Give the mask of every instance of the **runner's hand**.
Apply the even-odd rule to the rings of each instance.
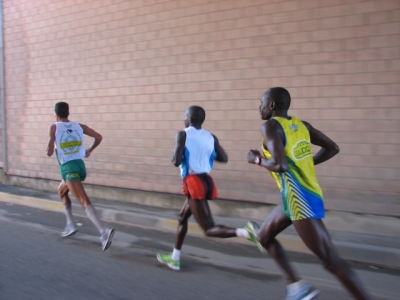
[[[254,164],[255,162],[257,157],[262,155],[261,154],[258,150],[249,150],[247,157],[248,163],[252,163]]]
[[[85,158],[88,158],[90,155],[92,151],[89,147],[87,150],[86,148],[86,153]]]

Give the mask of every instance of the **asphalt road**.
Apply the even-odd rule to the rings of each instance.
[[[80,225],[78,234],[68,238],[61,238],[60,233],[64,226],[65,218],[63,214],[0,202],[0,237],[2,242],[0,248],[0,299],[5,300],[65,300],[95,299],[116,300],[141,299],[230,299],[285,299],[285,282],[281,274],[271,259],[266,255],[261,255],[255,246],[231,244],[226,240],[191,237],[186,238],[181,260],[181,272],[173,271],[158,263],[155,256],[157,252],[171,252],[174,240],[174,234],[119,224],[108,224],[117,230],[111,247],[106,252],[101,251],[101,244],[94,226],[85,218],[75,218]],[[352,299],[335,278],[325,271],[314,257],[307,255],[290,253],[289,255],[299,273],[321,291],[320,299]],[[386,269],[368,265],[351,263],[352,267],[357,273],[376,299],[399,299],[400,291],[400,270]]]

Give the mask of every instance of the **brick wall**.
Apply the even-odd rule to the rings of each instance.
[[[222,198],[273,203],[279,201],[277,188],[266,172],[246,162],[247,150],[260,147],[260,120],[258,110],[260,96],[268,87],[281,86],[287,87],[292,96],[291,114],[307,120],[313,125],[325,132],[339,144],[342,153],[316,170],[326,195],[328,208],[374,213],[378,196],[382,209],[400,216],[400,157],[399,153],[400,129],[400,0],[379,1],[343,0],[272,1],[196,0],[187,1],[117,0],[4,0],[4,20],[8,171],[12,175],[59,180],[56,160],[45,155],[49,125],[54,121],[53,108],[57,101],[67,101],[70,105],[70,118],[93,127],[103,135],[104,141],[86,162],[89,173],[87,183],[109,186],[173,193],[180,193],[179,171],[170,162],[175,133],[183,127],[184,110],[193,103],[206,108],[207,117],[204,127],[218,136],[230,159],[228,165],[217,165],[213,172]]]

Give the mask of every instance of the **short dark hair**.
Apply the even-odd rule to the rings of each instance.
[[[62,118],[67,118],[69,115],[69,107],[68,103],[64,102],[59,102],[55,104],[55,106],[54,110],[57,115]]]
[[[279,87],[274,87],[269,89],[266,93],[268,92],[271,98],[275,103],[278,109],[287,110],[289,109],[291,101],[291,97],[289,93],[285,88]]]
[[[200,125],[204,122],[206,115],[205,111],[202,107],[198,106],[190,106],[189,109],[190,123],[194,124],[195,125]]]

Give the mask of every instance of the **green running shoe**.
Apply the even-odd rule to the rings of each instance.
[[[248,240],[256,244],[261,253],[265,253],[265,250],[258,240],[258,236],[259,226],[258,224],[252,221],[250,221],[243,227],[248,231],[249,235]]]
[[[163,264],[165,264],[170,268],[174,270],[180,270],[180,261],[178,260],[173,260],[172,258],[172,254],[162,254],[158,253],[157,256],[158,261]]]

